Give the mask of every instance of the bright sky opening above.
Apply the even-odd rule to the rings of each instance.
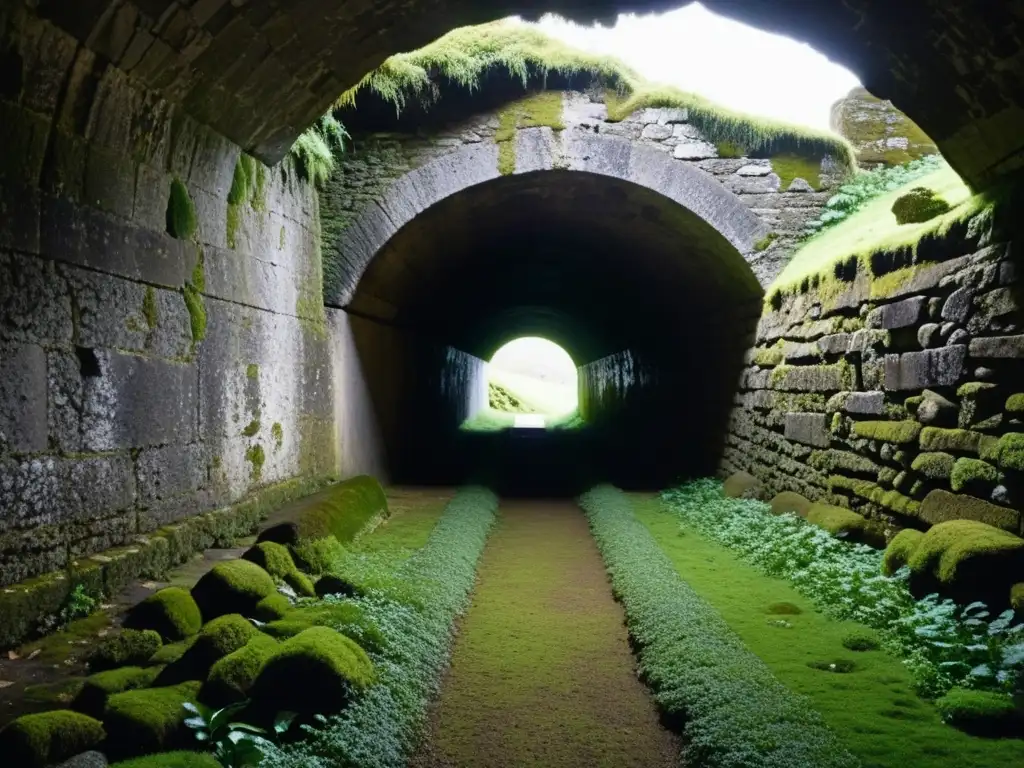
[[[663,14],[620,16],[614,27],[583,27],[550,15],[541,19],[538,26],[547,33],[579,49],[616,56],[651,81],[678,86],[732,109],[828,130],[831,105],[860,83],[855,75],[807,45],[715,15],[697,3]]]

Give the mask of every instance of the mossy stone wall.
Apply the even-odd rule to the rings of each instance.
[[[481,109],[471,97],[455,111],[447,124],[427,130],[396,117],[388,132],[354,133],[350,150],[340,157],[337,168],[321,194],[325,297],[330,305],[344,306],[366,266],[365,245],[384,229],[397,227],[432,203],[415,171],[429,165],[445,176],[446,195],[487,180],[480,171],[460,177],[461,170],[443,163],[470,148],[494,150],[491,177],[570,167],[570,158],[557,156],[562,145],[576,137],[586,137],[596,148],[605,147],[609,163],[622,156],[621,143],[665,154],[667,174],[675,163],[719,186],[757,218],[758,237],[741,250],[762,285],[767,285],[782,268],[804,226],[820,214],[840,176],[829,157],[793,155],[745,157],[709,142],[690,121],[686,109],[644,108],[618,121],[610,120],[604,95],[542,90],[515,98],[497,109]],[[549,130],[562,140],[553,143],[538,140],[536,128]],[[628,176],[628,161],[620,172]],[[604,169],[613,176],[617,169]]]
[[[331,371],[332,360],[322,300],[318,203],[316,192],[286,165],[267,168],[77,43],[68,33],[28,14],[1,12],[0,46],[4,85],[0,90],[0,404],[0,587],[48,573],[55,579],[91,564],[91,555],[136,546],[140,537],[299,478],[311,481],[339,471]],[[257,472],[250,458],[262,454]]]
[[[914,253],[884,253],[831,279],[810,281],[767,302],[736,393],[721,474],[745,471],[762,480],[765,497],[792,490],[812,499],[852,509],[871,519],[889,538],[902,528],[922,529],[949,519],[976,519],[1019,535],[1024,534],[1024,474],[1015,445],[1024,445],[1024,424],[1016,407],[1024,378],[1024,321],[1018,263],[1013,254],[1021,238],[1010,206],[997,206],[994,213],[982,214]]]

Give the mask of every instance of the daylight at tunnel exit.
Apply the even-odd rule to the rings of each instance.
[[[514,0],[349,0],[0,0],[0,764],[2,768],[1021,768],[1024,764],[1024,37],[1024,1],[904,0]]]

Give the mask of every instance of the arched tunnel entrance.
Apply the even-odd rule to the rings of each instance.
[[[433,204],[405,224],[376,252],[346,308],[351,315],[397,327],[417,341],[384,347],[354,327],[360,358],[375,358],[368,383],[379,414],[401,414],[384,427],[390,474],[401,483],[488,482],[506,493],[579,492],[585,484],[605,480],[633,488],[657,487],[682,477],[711,474],[719,458],[734,384],[758,316],[761,288],[737,249],[708,222],[675,201],[638,184],[598,174],[554,169],[506,176],[468,187]],[[484,364],[507,341],[525,335],[543,336],[563,346],[579,365],[580,413],[586,425],[579,429],[484,434],[460,431],[458,426],[486,403]]]

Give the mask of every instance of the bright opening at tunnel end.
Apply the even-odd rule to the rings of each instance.
[[[485,367],[487,394],[487,405],[463,425],[464,429],[486,431],[511,428],[522,429],[540,429],[571,425],[578,422],[578,380],[577,367],[571,356],[558,344],[540,337],[521,337],[505,344],[495,353]]]

